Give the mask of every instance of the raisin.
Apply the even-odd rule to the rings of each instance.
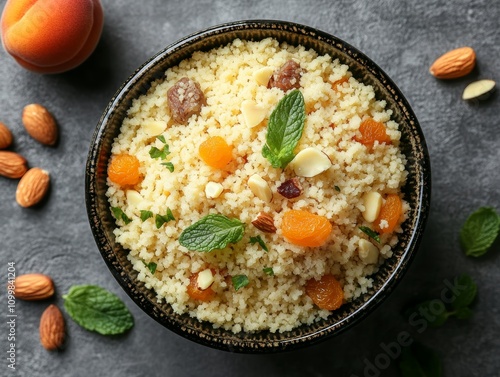
[[[202,106],[206,104],[206,99],[198,83],[186,77],[182,78],[167,91],[167,102],[170,109],[171,115],[174,121],[181,124],[186,124],[189,118],[193,115],[199,115],[201,111]]]
[[[278,193],[285,197],[289,199],[295,198],[301,195],[303,190],[299,181],[296,177],[283,182],[277,189]]]
[[[296,89],[300,88],[300,79],[303,71],[298,63],[292,60],[289,60],[279,69],[274,72],[270,79],[268,83],[268,88],[276,87],[286,92],[291,89]]]

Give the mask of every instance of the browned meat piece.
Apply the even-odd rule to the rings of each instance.
[[[202,106],[206,104],[206,100],[204,94],[201,90],[200,85],[196,82],[186,77],[182,78],[167,91],[167,102],[170,109],[171,115],[174,121],[181,124],[186,124],[189,118],[194,114],[198,115],[201,111]]]
[[[274,72],[270,79],[268,83],[268,88],[276,87],[286,92],[291,89],[296,89],[300,88],[300,79],[303,71],[298,63],[292,60],[289,60],[279,69]]]

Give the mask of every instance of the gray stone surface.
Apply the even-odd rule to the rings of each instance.
[[[466,84],[478,78],[499,78],[500,64],[500,2],[486,0],[408,1],[394,0],[372,1],[283,1],[103,0],[106,18],[102,39],[94,55],[81,67],[66,74],[47,76],[31,73],[19,67],[4,51],[0,51],[0,120],[12,128],[15,139],[14,149],[24,155],[32,166],[39,166],[51,171],[52,187],[48,200],[37,209],[20,209],[14,199],[17,182],[0,177],[0,285],[4,286],[7,279],[7,262],[15,261],[18,274],[39,271],[53,276],[57,287],[57,298],[51,301],[63,306],[61,296],[71,285],[86,283],[98,284],[118,294],[132,311],[136,321],[135,328],[124,336],[108,338],[83,330],[67,317],[68,339],[65,351],[48,353],[40,345],[38,339],[38,317],[49,302],[17,302],[17,372],[9,371],[5,355],[8,351],[5,290],[0,292],[0,376],[7,376],[258,376],[377,376],[375,372],[364,374],[367,363],[384,362],[384,345],[395,341],[402,330],[439,352],[446,376],[498,376],[500,368],[500,306],[499,293],[500,278],[499,241],[489,254],[479,259],[466,258],[461,251],[458,242],[459,229],[470,212],[485,204],[500,209],[500,144],[499,119],[500,107],[498,93],[482,104],[467,104],[460,99]],[[151,55],[184,35],[219,23],[250,18],[269,18],[295,21],[319,28],[343,39],[366,53],[390,75],[410,101],[425,133],[432,160],[433,186],[432,209],[423,242],[416,259],[407,275],[388,300],[360,324],[342,335],[312,347],[283,354],[254,356],[228,353],[207,348],[191,342],[163,328],[138,309],[114,280],[99,255],[88,225],[84,200],[84,166],[91,136],[98,120],[108,101],[124,80]],[[468,321],[451,320],[440,328],[430,328],[419,334],[400,314],[402,307],[411,300],[439,292],[444,280],[468,272],[477,282],[480,294],[474,305],[474,316]],[[469,77],[447,82],[436,80],[428,74],[428,66],[440,53],[464,45],[475,47],[479,65]],[[56,148],[43,147],[26,134],[20,120],[23,106],[33,102],[45,103],[60,124],[61,140]],[[398,376],[397,363],[391,361],[381,375]]]

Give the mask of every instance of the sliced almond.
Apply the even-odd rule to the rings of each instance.
[[[363,218],[368,222],[374,222],[379,215],[382,206],[383,200],[382,195],[377,192],[369,192],[364,195],[363,200],[365,209],[362,214]]]
[[[306,177],[313,177],[325,171],[331,167],[332,163],[329,158],[325,153],[318,149],[313,147],[309,147],[299,152],[295,157],[290,163],[291,168],[292,168],[297,176]]]
[[[41,105],[37,104],[30,104],[24,108],[22,116],[22,121],[28,134],[36,140],[43,144],[52,146],[56,143],[58,136],[58,130],[55,119],[47,109]]]
[[[270,79],[274,72],[274,69],[270,67],[263,67],[253,73],[253,77],[258,84],[267,87],[267,85]]]
[[[42,169],[34,167],[26,172],[19,182],[16,192],[16,200],[19,205],[26,208],[38,204],[45,196],[48,191],[50,183],[49,173]]]
[[[207,198],[209,198],[213,199],[219,197],[223,191],[223,187],[222,184],[215,182],[208,182],[206,186],[205,187],[205,193]]]
[[[260,124],[264,119],[267,114],[267,109],[263,107],[258,105],[254,102],[250,100],[246,100],[242,102],[241,108],[241,112],[246,123],[247,127],[252,128]]]
[[[486,99],[489,95],[495,89],[496,83],[492,80],[485,79],[483,80],[475,81],[467,86],[464,90],[462,97],[464,100],[481,99]]]
[[[197,276],[197,285],[200,290],[204,290],[207,289],[213,284],[214,280],[214,276],[211,270],[212,269],[206,269],[204,270],[199,272]]]
[[[167,123],[163,121],[147,121],[142,124],[142,128],[146,134],[150,137],[157,136],[164,132],[167,126]]]
[[[278,230],[277,229],[274,224],[274,220],[273,220],[272,216],[264,212],[259,212],[257,216],[252,222],[253,225],[258,229],[264,232],[269,233],[274,233]]]
[[[269,203],[272,199],[273,195],[271,190],[267,182],[263,178],[256,174],[255,174],[250,177],[248,181],[248,185],[251,191],[259,198],[265,202]]]
[[[14,152],[8,151],[0,151],[0,175],[5,177],[14,179],[21,178],[28,170],[27,166],[27,162],[23,156]]]
[[[0,149],[4,149],[9,147],[12,143],[13,138],[12,135],[11,131],[9,129],[4,123],[0,122]]]
[[[126,192],[127,204],[137,207],[138,206],[143,202],[143,198],[141,194],[135,190],[127,190]]]
[[[364,239],[360,239],[358,243],[358,254],[362,262],[366,264],[375,264],[378,262],[379,254],[380,254],[378,248],[370,242]]]

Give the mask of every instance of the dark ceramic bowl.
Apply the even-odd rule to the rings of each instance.
[[[236,22],[213,27],[189,36],[164,49],[141,66],[125,83],[111,100],[98,124],[91,143],[86,169],[86,202],[90,225],[100,252],[112,273],[128,294],[147,314],[169,329],[191,340],[212,347],[233,352],[262,353],[289,350],[312,344],[343,331],[357,323],[383,301],[402,278],[415,254],[423,232],[430,204],[430,165],[425,140],[416,118],[407,101],[393,82],[378,66],[362,53],[338,38],[307,26],[281,21],[257,20]],[[156,302],[154,292],[148,289],[137,279],[137,275],[127,258],[127,251],[115,242],[113,231],[115,224],[110,212],[106,194],[106,171],[113,139],[118,135],[120,126],[133,99],[145,93],[153,81],[162,77],[166,69],[177,64],[197,50],[207,50],[227,44],[236,38],[257,40],[272,37],[293,45],[301,45],[315,50],[320,54],[328,54],[348,65],[357,79],[374,87],[377,97],[387,101],[388,108],[393,109],[393,118],[399,123],[402,134],[401,147],[407,159],[408,179],[403,190],[405,199],[411,207],[408,220],[404,224],[399,243],[394,249],[394,255],[388,259],[374,276],[374,286],[365,294],[354,301],[344,305],[324,320],[283,333],[262,332],[237,334],[220,329],[214,329],[210,323],[203,323],[186,315],[177,315],[168,304]]]

